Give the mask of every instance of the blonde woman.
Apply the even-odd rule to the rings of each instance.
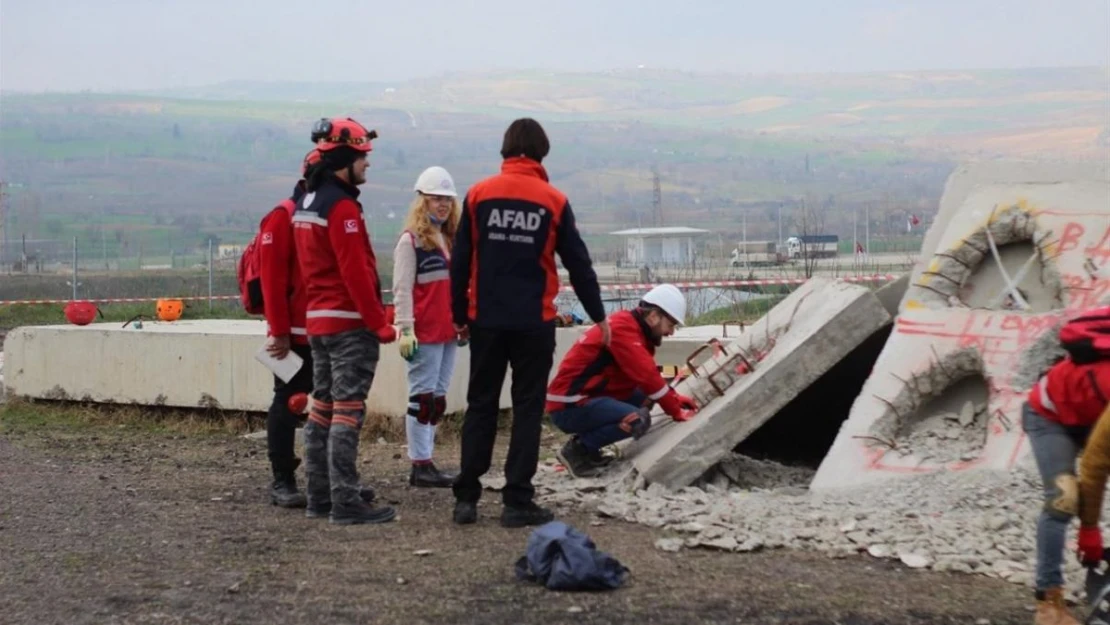
[[[436,427],[446,410],[446,395],[454,366],[458,337],[452,321],[449,267],[452,246],[460,215],[455,187],[450,174],[441,167],[430,167],[420,174],[414,188],[417,195],[410,208],[403,231],[394,250],[393,288],[396,322],[402,329],[398,343],[401,355],[408,363],[409,405],[406,420],[408,452],[412,465],[409,484],[418,487],[451,487],[456,475],[438,470],[432,459]]]

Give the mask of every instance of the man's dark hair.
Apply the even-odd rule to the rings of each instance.
[[[535,120],[531,118],[521,118],[512,122],[505,132],[501,153],[503,158],[517,157],[521,155],[541,163],[550,150],[549,140],[542,126]]]

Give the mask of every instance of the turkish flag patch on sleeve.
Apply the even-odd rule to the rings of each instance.
[[[357,221],[356,219],[348,219],[344,221],[344,225],[345,233],[349,234],[358,232]]]

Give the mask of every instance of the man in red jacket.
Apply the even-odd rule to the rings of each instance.
[[[293,395],[312,392],[312,359],[305,326],[306,296],[297,261],[293,239],[292,210],[284,206],[277,206],[263,219],[259,234],[260,277],[268,339],[267,351],[277,359],[284,359],[291,351],[303,359],[303,365],[288,383],[274,375],[274,397],[266,419],[268,452],[274,478],[271,487],[271,504],[288,508],[300,508],[306,505],[305,495],[297,490],[295,471],[300,462],[294,451],[295,432],[299,419],[290,407],[289,400]],[[305,178],[320,159],[320,152],[314,149],[305,156],[301,176],[294,188],[287,205],[294,208],[305,192]]]
[[[601,330],[596,326],[587,331],[564,357],[556,375],[548,387],[546,409],[555,425],[563,431],[574,435],[556,455],[574,477],[590,477],[601,471],[608,463],[600,451],[602,447],[630,437],[639,438],[649,430],[651,422],[649,402],[657,402],[674,421],[686,421],[698,410],[695,400],[677,393],[660,375],[653,354],[664,336],[670,336],[684,321],[686,302],[680,290],[671,284],[662,284],[649,291],[634,310],[617,312],[609,316],[611,340],[608,346],[603,343]]]
[[[388,522],[396,518],[393,507],[374,508],[360,497],[357,464],[359,437],[365,414],[365,402],[375,374],[381,344],[395,341],[397,330],[387,322],[376,264],[361,206],[358,185],[364,183],[373,134],[353,119],[320,119],[313,131],[322,160],[307,179],[305,194],[299,199],[293,219],[296,253],[307,296],[306,327],[314,365],[313,403],[304,432],[307,482],[307,516],[314,518],[329,514],[331,523],[344,525]]]

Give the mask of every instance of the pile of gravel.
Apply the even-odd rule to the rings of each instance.
[[[1043,503],[1040,478],[1030,460],[1010,472],[979,470],[933,473],[868,486],[814,494],[805,489],[813,471],[732,455],[695,486],[670,492],[657,483],[643,489],[643,482],[628,465],[618,466],[601,478],[576,480],[553,465],[542,466],[535,483],[545,502],[589,508],[601,516],[662,528],[666,535],[655,543],[658,549],[708,548],[736,552],[783,548],[814,550],[836,557],[865,553],[878,558],[898,559],[907,567],[985,575],[1032,587],[1035,564],[1035,525]],[[1065,558],[1065,573],[1073,599],[1080,595],[1085,572],[1070,551]],[[1073,544],[1077,524],[1072,524],[1069,544]]]

